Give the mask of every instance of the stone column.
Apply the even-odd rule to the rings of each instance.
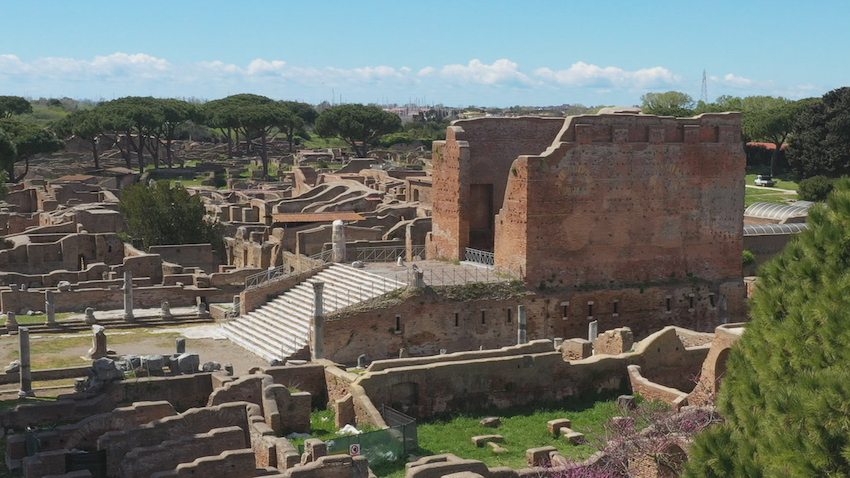
[[[312,360],[315,360],[324,358],[323,351],[324,327],[323,304],[323,282],[313,282],[314,294],[313,332],[312,336],[311,351]]]
[[[332,225],[332,236],[333,258],[333,262],[346,262],[345,235],[344,224],[342,220],[335,220]]]
[[[49,290],[45,290],[45,303],[46,325],[52,326],[55,325],[55,314],[54,295],[54,291],[47,289]]]
[[[18,394],[19,398],[22,398],[34,396],[34,393],[32,389],[31,368],[30,353],[29,330],[27,327],[20,327],[19,332],[20,358],[21,365],[20,370],[20,390]]]
[[[16,320],[15,312],[7,312],[7,316],[6,323],[7,331],[11,334],[17,334],[18,332],[19,326]]]
[[[518,319],[517,344],[519,345],[527,343],[527,338],[526,327],[527,323],[526,312],[526,307],[523,305],[518,305],[517,313]]]
[[[123,288],[124,294],[124,320],[129,322],[134,321],[133,308],[132,281],[132,273],[129,271],[124,271],[124,284]]]
[[[588,339],[591,343],[595,342],[596,339],[598,335],[598,322],[594,320],[594,321],[590,322],[588,326]]]

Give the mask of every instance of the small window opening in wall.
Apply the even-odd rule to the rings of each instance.
[[[689,309],[692,310],[694,309],[694,304],[695,302],[694,298],[694,294],[690,294],[689,297]]]
[[[396,331],[400,331],[400,315],[396,315],[395,318],[395,329]]]
[[[714,293],[710,293],[709,296],[709,300],[711,308],[714,309],[716,306],[716,297]]]
[[[593,316],[593,304],[591,303],[589,304],[588,305],[588,316],[591,317]]]
[[[507,323],[511,323],[512,321],[512,310],[511,308],[507,308],[506,310],[507,316]]]
[[[671,312],[671,297],[669,296],[667,297],[666,298],[666,312]]]
[[[110,245],[112,244],[108,245],[108,252],[111,253],[112,251],[112,245]]]
[[[562,309],[562,315],[563,319],[567,319],[569,314],[568,315],[569,302],[563,302],[561,303]]]
[[[454,315],[454,326],[457,327],[459,326],[459,313],[455,312]]]
[[[613,308],[613,314],[614,316],[618,316],[619,311],[618,310],[618,300],[614,300],[612,304]]]
[[[481,310],[481,324],[485,324],[486,323],[486,319],[485,314],[486,314],[484,310]]]

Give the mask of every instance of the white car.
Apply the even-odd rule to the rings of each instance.
[[[756,179],[754,180],[754,184],[757,186],[773,187],[777,182],[769,175],[757,175]]]

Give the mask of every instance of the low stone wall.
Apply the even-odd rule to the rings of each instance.
[[[637,365],[628,365],[628,370],[632,391],[641,395],[644,399],[661,401],[672,406],[677,410],[681,407],[687,404],[688,394],[674,388],[664,386],[650,381],[641,375],[641,367]]]
[[[206,302],[230,302],[235,292],[209,288],[200,289],[189,287],[171,286],[135,287],[133,293],[133,299],[134,307],[143,308],[154,308],[159,307],[163,301],[168,301],[172,307],[195,305],[197,297],[203,297]],[[88,307],[93,307],[95,311],[123,309],[124,305],[123,290],[93,289],[81,289],[68,292],[54,292],[56,313],[67,312],[82,312]],[[26,307],[32,310],[44,310],[45,300],[43,291],[36,291],[30,290],[25,292],[15,291],[0,291],[0,306],[3,312],[18,312]]]
[[[420,357],[386,360],[377,360],[371,363],[367,369],[367,372],[375,372],[388,369],[446,362],[453,362],[465,360],[479,360],[517,355],[544,353],[550,352],[554,350],[552,340],[534,340],[526,344],[502,347],[497,349],[461,352],[424,357]]]
[[[362,456],[351,457],[343,454],[343,456],[324,456],[317,459],[317,460],[287,471],[278,477],[285,478],[367,478],[374,476],[370,471],[366,458]]]
[[[315,408],[323,408],[328,402],[328,387],[326,383],[326,376],[324,362],[323,363],[292,366],[266,367],[258,367],[258,372],[272,377],[273,383],[278,384],[304,392],[310,393],[313,401],[312,406]]]
[[[89,366],[74,367],[34,370],[31,371],[31,377],[33,382],[74,378],[88,377],[88,371],[92,368]],[[0,374],[0,384],[5,384],[16,383],[20,381],[20,376],[19,372],[6,372]]]
[[[126,455],[135,448],[159,445],[165,441],[172,440],[188,435],[206,433],[213,429],[234,426],[239,427],[243,432],[244,442],[248,443],[248,417],[245,402],[236,402],[218,406],[193,409],[173,417],[167,417],[143,426],[130,428],[126,430],[109,432],[99,438],[97,444],[99,450],[106,450],[107,456],[107,477],[121,477],[121,464]],[[251,454],[252,471],[253,473],[253,454]],[[213,476],[203,474],[195,476]]]
[[[121,477],[126,478],[148,478],[154,473],[174,470],[179,464],[190,462],[202,457],[218,455],[224,451],[243,449],[247,447],[244,430],[236,426],[225,427],[213,429],[206,433],[184,436],[174,440],[169,440],[154,446],[136,448],[127,454],[121,462]]]
[[[681,382],[683,377],[691,377],[697,374],[707,352],[707,347],[685,348],[677,337],[675,327],[668,327],[636,344],[634,352],[612,355],[596,355],[583,360],[565,361],[560,352],[532,353],[478,359],[468,358],[452,361],[444,361],[364,373],[351,385],[351,394],[356,399],[355,389],[361,386],[374,408],[387,405],[418,417],[429,417],[437,414],[484,410],[491,407],[500,408],[602,394],[613,394],[627,389],[629,385],[627,365],[641,365],[643,369],[668,378],[668,382]],[[358,422],[367,419],[358,414]]]
[[[233,450],[224,452],[217,456],[199,458],[191,463],[180,464],[174,471],[155,473],[150,478],[195,478],[199,477],[210,478],[255,478],[255,460],[253,451],[249,449]]]

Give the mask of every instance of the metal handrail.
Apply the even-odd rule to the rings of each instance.
[[[308,260],[312,261],[313,265],[305,269],[301,269],[301,261],[298,262],[298,267],[295,271],[287,272],[288,266],[284,265],[280,266],[247,276],[245,280],[245,290],[249,290],[257,288],[267,283],[277,281],[320,268],[332,259],[332,250],[318,253],[308,257]]]
[[[492,267],[495,263],[494,256],[493,252],[484,251],[470,248],[465,248],[464,260],[467,261]]]

